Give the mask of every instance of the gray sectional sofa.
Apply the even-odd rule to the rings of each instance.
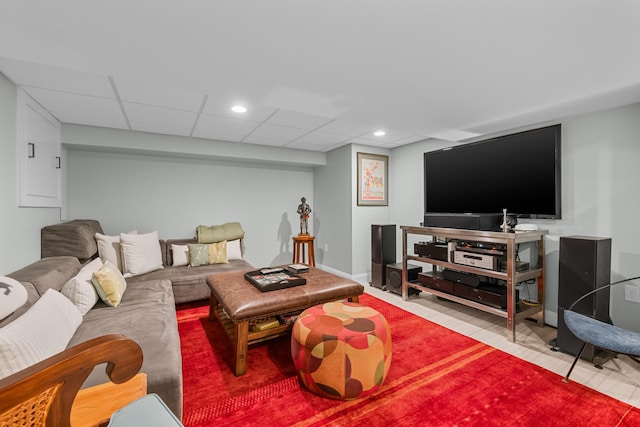
[[[183,266],[173,267],[171,245],[195,242],[195,239],[176,239],[166,241],[160,240],[164,268],[149,273],[127,278],[127,287],[118,306],[113,308],[99,300],[84,316],[82,322],[68,343],[69,347],[101,335],[119,333],[128,336],[142,347],[144,360],[141,371],[147,374],[148,391],[156,393],[161,397],[178,417],[182,417],[182,367],[180,345],[176,315],[176,304],[210,298],[206,278],[220,272],[234,270],[252,270],[252,266],[242,259],[223,264],[206,265],[194,267]],[[26,304],[0,323],[0,327],[7,325],[28,310],[48,288],[60,291],[66,282],[79,272],[82,266],[98,255],[94,234],[103,232],[100,223],[92,220],[77,220],[42,228],[42,259],[8,275],[22,283],[28,291],[28,300]],[[85,387],[102,383],[108,380],[104,372],[104,367],[97,367],[85,382]]]

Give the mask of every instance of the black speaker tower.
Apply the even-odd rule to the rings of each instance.
[[[557,348],[564,352],[577,355],[582,345],[582,341],[577,338],[567,327],[564,321],[564,313],[578,298],[587,293],[610,283],[611,269],[611,238],[604,238],[577,236],[560,237],[559,262],[558,311],[558,332],[556,344]],[[609,289],[604,289],[588,297],[575,306],[572,310],[604,322],[610,322],[609,309],[610,294]],[[581,358],[593,362],[600,350],[588,344]]]
[[[387,264],[392,264],[396,262],[396,224],[387,224],[385,225],[371,225],[371,259],[372,263],[371,270],[371,285],[381,289],[386,290],[386,268]]]

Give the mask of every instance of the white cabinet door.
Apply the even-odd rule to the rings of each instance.
[[[18,88],[17,134],[18,174],[18,184],[19,206],[32,207],[61,207],[61,156],[60,123],[49,113],[20,88]]]

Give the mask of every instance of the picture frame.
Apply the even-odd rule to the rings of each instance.
[[[388,166],[389,156],[374,154],[358,152],[357,155],[357,206],[388,206]]]

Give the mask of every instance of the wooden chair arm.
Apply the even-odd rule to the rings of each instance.
[[[35,424],[43,424],[49,427],[67,427],[70,423],[71,406],[81,386],[96,365],[106,363],[106,374],[113,383],[120,384],[129,380],[137,374],[142,366],[143,354],[138,344],[123,335],[114,334],[98,337],[84,342],[0,380],[0,426],[25,404],[31,408],[29,414]]]

